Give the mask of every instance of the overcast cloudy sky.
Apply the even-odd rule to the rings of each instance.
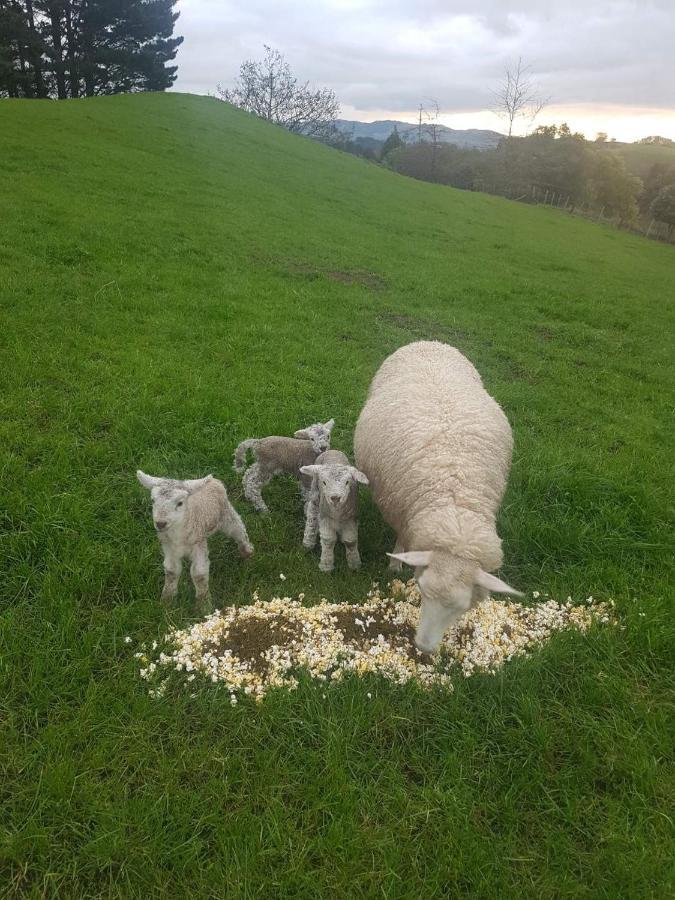
[[[214,94],[217,82],[230,86],[243,59],[262,57],[264,43],[283,51],[297,76],[334,90],[342,104],[343,117],[369,121],[386,117],[413,121],[418,104],[435,97],[442,111],[442,122],[453,127],[501,128],[491,109],[491,90],[497,86],[506,65],[521,56],[530,64],[544,95],[552,99],[539,122],[563,121],[593,137],[600,129],[623,141],[658,133],[675,139],[675,0],[415,0],[214,0],[180,0],[177,32],[186,38],[179,52],[176,91]]]

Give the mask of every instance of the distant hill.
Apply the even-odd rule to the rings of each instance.
[[[385,141],[396,127],[402,139],[410,141],[417,140],[418,126],[412,123],[394,120],[383,120],[372,122],[339,119],[336,124],[341,131],[351,133],[355,141],[360,142],[367,138],[381,143]],[[463,147],[486,149],[495,147],[504,136],[493,130],[470,129],[462,130],[439,125],[438,132],[441,141]]]

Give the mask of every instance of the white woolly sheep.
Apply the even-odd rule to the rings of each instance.
[[[269,511],[260,491],[275,475],[284,473],[293,475],[300,479],[300,484],[303,500],[307,502],[312,479],[302,477],[300,470],[303,466],[313,463],[318,455],[330,447],[331,433],[335,423],[333,418],[325,423],[316,423],[295,432],[294,437],[272,436],[260,439],[248,439],[241,442],[235,450],[233,467],[236,472],[244,475],[243,480],[245,497],[254,505],[256,511],[265,513]],[[251,448],[256,462],[246,470],[246,452]]]
[[[361,563],[358,547],[357,503],[358,499],[358,483],[368,484],[368,479],[363,473],[351,465],[346,455],[338,450],[328,450],[318,456],[314,464],[303,466],[300,470],[301,474],[312,477],[311,492],[305,508],[306,522],[303,543],[307,549],[314,549],[318,531],[321,539],[321,558],[319,568],[326,573],[334,569],[334,547],[339,536],[345,547],[347,564],[350,569],[358,569]]]
[[[219,530],[237,542],[241,557],[250,557],[254,550],[242,520],[229,501],[224,484],[210,475],[203,478],[191,480],[177,480],[150,476],[139,470],[136,474],[140,483],[151,492],[153,521],[163,550],[165,579],[161,597],[164,602],[170,600],[176,593],[184,558],[191,559],[190,573],[195,588],[197,603],[208,612],[209,567],[208,537]]]
[[[404,563],[414,566],[422,598],[421,616],[416,635],[416,646],[427,653],[436,650],[447,628],[476,602],[486,598],[489,591],[519,594],[490,572],[501,567],[503,554],[494,522],[506,487],[512,453],[511,427],[499,404],[485,391],[478,370],[456,349],[439,342],[421,341],[402,347],[386,359],[374,377],[356,427],[354,442],[356,465],[368,476],[375,501],[397,537],[392,560],[394,569]]]

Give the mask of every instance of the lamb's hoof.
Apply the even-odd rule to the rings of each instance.
[[[160,599],[161,604],[166,607],[171,607],[175,605],[176,592],[166,593],[162,592]]]
[[[241,557],[245,559],[251,557],[254,553],[254,548],[252,544],[243,544],[239,546],[239,553]]]
[[[325,573],[329,573],[333,572],[334,566],[325,566],[321,564],[319,566],[320,571]]]
[[[303,546],[305,550],[309,552],[313,550],[316,544],[316,541],[311,542],[303,541]]]
[[[211,598],[209,594],[196,598],[196,606],[197,612],[201,615],[208,615],[213,612],[214,606]]]
[[[349,570],[354,571],[359,570],[361,567],[361,562],[360,560],[357,562],[348,562],[348,566]]]

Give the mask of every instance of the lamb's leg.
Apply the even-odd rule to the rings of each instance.
[[[337,538],[337,534],[333,526],[325,522],[320,522],[321,556],[319,567],[322,572],[331,572],[334,567],[334,549]]]
[[[439,601],[426,598],[422,601],[419,623],[415,637],[415,643],[419,650],[430,654],[437,650],[447,629],[469,608],[470,604],[463,606],[457,604],[447,605]]]
[[[223,514],[221,525],[221,531],[237,543],[240,555],[245,559],[253,555],[254,548],[249,539],[244,523],[239,515],[232,505],[228,503],[228,506]]]
[[[389,566],[390,571],[399,572],[402,570],[403,563],[400,560],[392,559],[390,557]],[[393,551],[393,553],[400,553],[404,552],[404,548],[400,538],[397,537]]]
[[[261,493],[262,487],[272,479],[273,475],[261,468],[260,463],[254,463],[246,472],[243,478],[244,492],[247,499],[253,504],[256,511],[265,513],[269,511],[265,503]]]
[[[319,497],[313,495],[306,501],[305,508],[305,528],[303,538],[303,545],[307,550],[312,550],[315,546],[319,531]]]
[[[163,588],[161,596],[161,600],[166,603],[173,599],[176,593],[182,569],[182,560],[180,556],[176,554],[171,546],[163,546],[164,556],[163,566],[165,576]]]
[[[196,598],[196,605],[203,612],[208,612],[213,608],[209,596],[209,572],[210,566],[209,561],[208,546],[205,540],[197,544],[192,548],[190,573],[195,588]]]
[[[340,537],[345,546],[346,560],[349,570],[355,570],[361,567],[361,561],[358,546],[358,527],[356,521],[346,524],[341,530]]]

